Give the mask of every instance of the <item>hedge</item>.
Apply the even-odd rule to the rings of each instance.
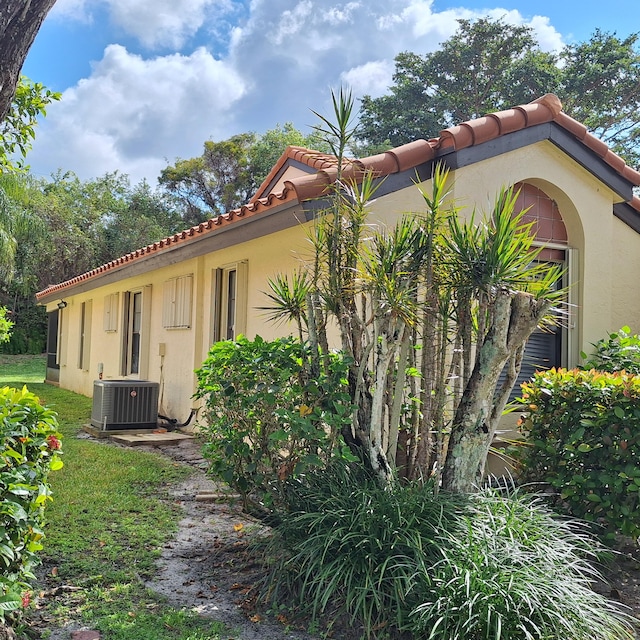
[[[0,389],[0,568],[0,622],[4,622],[9,614],[28,604],[30,583],[35,577],[33,571],[39,562],[37,554],[42,548],[45,503],[52,498],[48,482],[49,473],[62,467],[60,435],[57,429],[56,414],[48,408],[41,406],[37,397],[25,388],[20,390],[5,387]]]
[[[522,400],[526,413],[521,426],[527,438],[526,445],[518,448],[523,481],[547,484],[558,507],[574,516],[599,524],[605,537],[612,537],[618,533],[640,538],[640,377],[624,372],[604,372],[593,370],[575,370],[552,369],[536,373],[530,383],[523,384]]]

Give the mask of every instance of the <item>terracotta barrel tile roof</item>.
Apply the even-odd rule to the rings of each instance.
[[[417,140],[412,142],[390,150],[385,153],[394,157],[398,167],[397,171],[402,171],[416,167],[421,164],[432,160],[435,156],[435,146],[436,140],[427,141],[423,140]],[[388,175],[388,173],[381,173],[381,175]],[[381,163],[380,170],[382,167],[385,163]]]
[[[267,197],[248,204],[183,231],[153,243],[145,247],[113,260],[94,269],[64,282],[52,285],[36,294],[36,299],[41,299],[97,276],[105,272],[114,270],[134,261],[139,260],[151,254],[155,254],[173,247],[202,237],[214,231],[219,227],[233,223],[235,219],[256,215],[282,202],[295,201],[296,197],[295,191],[285,188],[281,193],[271,194]]]
[[[417,140],[379,154],[358,160],[347,159],[343,173],[345,179],[361,179],[366,171],[372,172],[375,177],[382,177],[414,168],[444,154],[484,143],[505,135],[544,123],[554,122],[583,144],[626,180],[636,186],[640,185],[640,172],[630,167],[603,142],[590,133],[585,126],[563,112],[560,100],[554,94],[548,94],[530,103],[487,115],[443,130],[438,138],[427,140]],[[290,146],[285,151],[248,204],[177,234],[154,243],[60,284],[53,285],[35,295],[38,300],[76,284],[143,258],[210,234],[240,218],[252,217],[283,203],[300,203],[326,195],[327,189],[337,178],[337,159],[331,155],[296,146]],[[289,161],[299,162],[315,172],[285,180],[283,189],[277,193],[267,191]],[[640,200],[635,196],[629,204],[640,213]]]

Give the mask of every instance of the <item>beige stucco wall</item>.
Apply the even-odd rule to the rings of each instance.
[[[213,298],[213,276],[215,269],[246,260],[248,271],[246,336],[253,337],[258,334],[271,338],[294,329],[281,325],[277,327],[266,321],[257,307],[265,306],[268,301],[263,292],[268,290],[268,280],[280,271],[292,272],[309,252],[309,244],[305,233],[299,225],[290,229],[166,267],[74,296],[63,296],[68,306],[61,312],[60,386],[88,396],[93,394],[93,381],[97,379],[101,367],[104,380],[122,379],[123,308],[124,292],[142,290],[149,323],[144,325],[148,338],[147,357],[141,355],[141,374],[130,378],[160,382],[160,413],[184,421],[194,403],[191,398],[195,388],[195,370],[205,358],[210,344]],[[166,280],[189,274],[193,275],[192,325],[187,329],[163,329],[163,288]],[[91,343],[89,365],[86,371],[79,366],[81,310],[83,303],[91,303]],[[116,331],[106,332],[103,326],[105,296],[118,292],[118,313],[120,317]],[[55,310],[55,303],[51,303],[48,310]]]
[[[311,247],[304,226],[297,225],[288,229],[168,266],[78,295],[63,296],[69,305],[62,313],[62,328],[60,386],[87,395],[92,395],[93,382],[98,376],[98,365],[102,363],[104,379],[120,379],[123,335],[122,321],[115,332],[103,331],[104,297],[114,292],[119,294],[119,313],[122,318],[123,292],[142,289],[149,303],[147,368],[140,377],[160,383],[160,413],[182,420],[188,416],[195,387],[194,371],[206,356],[211,340],[214,270],[246,260],[248,286],[246,335],[253,338],[257,333],[268,339],[294,331],[296,327],[278,326],[268,322],[258,308],[267,304],[268,279],[280,272],[290,273],[311,256]],[[480,210],[488,210],[499,188],[523,181],[533,183],[556,201],[567,227],[569,247],[577,250],[571,296],[576,305],[567,364],[573,366],[578,363],[578,354],[610,331],[628,323],[635,331],[640,331],[640,301],[635,282],[640,271],[640,236],[611,214],[616,195],[549,142],[543,142],[456,170],[450,191],[457,205],[466,207],[464,215],[470,215],[474,205]],[[188,329],[166,329],[162,327],[164,282],[172,277],[193,274],[192,326]],[[380,197],[372,204],[372,219],[384,220],[390,225],[404,212],[424,211],[425,205],[417,187],[411,186],[392,194]],[[90,302],[92,307],[91,330],[91,352],[87,371],[78,367],[81,302]],[[430,186],[426,182],[423,187],[428,193]]]
[[[531,182],[556,201],[566,226],[568,235],[568,247],[575,250],[576,260],[571,276],[571,301],[574,306],[571,312],[571,348],[565,363],[570,366],[578,365],[580,350],[589,351],[591,344],[624,324],[640,328],[640,296],[633,295],[640,256],[640,235],[612,215],[612,207],[620,199],[609,189],[547,140],[459,169],[452,175],[451,194],[456,206],[463,208],[461,214],[467,216],[476,208],[476,219],[489,210],[499,189],[520,182]],[[386,207],[404,211],[419,211],[424,209],[424,202],[417,188],[413,187],[379,199],[373,206],[379,216]],[[429,193],[429,183],[424,183],[421,187]]]
[[[640,333],[640,256],[639,235],[633,232],[628,226],[618,219],[614,217],[612,227],[612,248],[609,258],[611,274],[611,318],[609,330],[616,331],[625,325],[629,326],[633,333]],[[606,337],[601,334],[598,338]]]

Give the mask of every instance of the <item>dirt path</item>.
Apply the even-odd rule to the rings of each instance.
[[[204,471],[207,465],[200,453],[200,444],[195,440],[185,440],[176,445],[151,446],[143,445],[140,448],[167,456],[176,461],[192,466],[196,471],[187,480],[169,489],[170,496],[182,506],[184,513],[175,538],[164,547],[155,578],[146,585],[165,597],[175,607],[192,609],[202,615],[224,623],[232,632],[228,640],[315,640],[312,636],[254,611],[249,591],[262,569],[248,553],[247,546],[249,536],[261,532],[260,524],[243,514],[240,507],[227,499],[211,499],[224,493],[220,486],[207,477]]]
[[[219,492],[219,488],[199,470],[195,475],[173,489],[170,494],[181,502],[185,517],[180,521],[178,534],[173,541],[165,546],[159,563],[157,576],[147,586],[166,597],[175,607],[186,607],[226,624],[233,632],[233,640],[311,640],[312,636],[297,630],[290,630],[287,625],[270,620],[254,611],[249,594],[250,587],[259,575],[260,567],[247,553],[247,539],[250,534],[259,532],[260,526],[243,515],[239,508],[220,501],[202,499],[206,494]]]

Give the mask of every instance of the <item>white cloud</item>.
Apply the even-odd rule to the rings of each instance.
[[[541,48],[546,51],[558,51],[562,49],[565,44],[565,42],[561,34],[551,25],[548,17],[538,16],[534,16],[531,20],[529,24],[532,28],[537,38]]]
[[[191,157],[200,154],[205,139],[226,137],[230,111],[246,90],[242,79],[228,66],[216,60],[201,47],[188,57],[177,54],[146,60],[130,53],[121,45],[111,45],[105,50],[103,59],[95,65],[92,75],[64,92],[61,102],[49,107],[49,114],[37,136],[33,154],[50,160],[47,172],[70,168],[86,178],[118,169],[138,180],[145,176],[152,182],[165,165],[165,159],[173,162],[177,156]],[[39,173],[46,172],[39,162]]]
[[[269,39],[277,46],[281,45],[284,41],[297,35],[303,30],[305,23],[312,13],[313,7],[311,0],[302,0],[291,10],[286,10],[281,13],[279,21],[278,29],[269,34]]]
[[[249,130],[260,132],[291,120],[299,129],[316,122],[310,110],[331,114],[329,87],[350,84],[355,96],[384,94],[392,81],[395,56],[402,51],[429,53],[458,29],[457,19],[484,16],[465,8],[437,11],[432,0],[119,0],[57,0],[58,15],[66,14],[87,19],[95,12],[95,25],[106,28],[104,56],[93,67],[92,74],[65,91],[62,102],[51,106],[29,160],[36,171],[45,174],[60,167],[89,177],[118,169],[137,179],[145,175],[153,183],[166,161],[200,154],[205,139],[221,139]],[[489,14],[516,24],[531,24],[544,49],[555,50],[563,41],[545,17],[536,16],[527,23],[519,11],[497,8]],[[147,59],[113,43],[114,25],[149,47],[175,46],[183,52]]]
[[[57,0],[51,12],[52,16],[64,20],[74,20],[87,23],[94,21],[94,13],[105,11],[111,23],[139,41],[144,46],[150,49],[165,48],[182,48],[189,38],[197,34],[199,30],[236,13],[238,9],[233,0],[155,0]]]
[[[53,6],[49,14],[51,18],[57,18],[61,20],[75,20],[86,23],[91,21],[92,17],[88,4],[90,4],[90,0],[57,0]]]
[[[342,6],[337,6],[331,7],[324,12],[323,19],[329,24],[335,25],[352,22],[355,11],[362,6],[360,2],[349,2]]]
[[[347,70],[340,75],[341,82],[350,87],[353,93],[358,96],[369,95],[373,97],[378,97],[386,93],[389,87],[392,83],[392,76],[395,68],[393,62],[389,60],[383,60],[379,61],[372,61]]]
[[[224,12],[230,10],[230,3],[226,0],[181,0],[177,2],[173,0],[107,0],[114,23],[139,39],[142,44],[150,48],[154,48],[159,46],[181,48],[189,37],[193,36],[205,23],[210,11]]]

